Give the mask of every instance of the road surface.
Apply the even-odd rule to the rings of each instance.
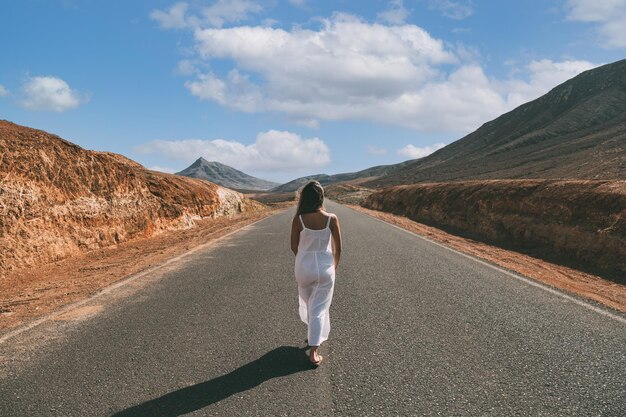
[[[267,218],[187,257],[118,288],[80,307],[77,311],[43,323],[0,344],[0,416],[69,416],[282,415],[354,416],[409,415],[475,415],[626,416],[626,322],[622,316],[607,315],[523,281],[490,266],[441,247],[378,220],[330,202],[329,210],[338,213],[344,232],[344,256],[337,274],[330,340],[321,348],[326,361],[318,370],[309,368],[303,348],[306,328],[298,319],[296,284],[293,277],[293,257],[289,250],[289,230],[293,210]]]

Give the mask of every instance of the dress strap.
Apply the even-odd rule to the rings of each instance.
[[[306,228],[304,225],[302,218],[302,216],[300,215],[298,216],[301,224],[303,228]]]
[[[331,214],[329,214],[329,217],[327,221],[326,228],[329,228],[330,224],[330,222],[332,218],[333,215]]]

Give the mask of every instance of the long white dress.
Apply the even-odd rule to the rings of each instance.
[[[332,300],[335,277],[334,257],[332,252],[330,222],[333,215],[329,215],[325,229],[315,230],[306,228],[300,215],[299,218],[303,228],[299,236],[299,243],[295,263],[295,274],[298,285],[299,301],[299,312],[301,320],[308,325],[308,345],[313,346],[318,346],[327,339],[330,331],[330,319],[329,310]]]

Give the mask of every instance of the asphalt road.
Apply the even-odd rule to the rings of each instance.
[[[337,274],[330,340],[321,347],[326,362],[318,369],[310,369],[303,349],[306,330],[297,315],[297,291],[293,273],[293,257],[289,250],[289,230],[293,210],[265,219],[162,270],[156,271],[114,291],[82,307],[83,317],[51,320],[0,344],[0,416],[92,416],[259,415],[335,415],[358,416],[367,415],[626,416],[626,323],[559,296],[350,209],[329,203],[328,208],[339,215],[344,235],[344,256]]]

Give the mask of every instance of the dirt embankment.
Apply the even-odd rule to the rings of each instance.
[[[357,184],[349,183],[339,183],[326,186],[325,189],[325,193],[326,197],[334,201],[344,204],[360,205],[374,190],[369,188],[363,187]]]
[[[246,199],[239,193],[218,186],[209,182],[150,171],[123,156],[111,153],[88,151],[57,136],[0,120],[0,276],[18,269],[44,264],[137,238],[145,238],[167,230],[186,229],[194,226],[196,220],[234,214],[258,208],[259,204]]]
[[[605,276],[622,284],[626,283],[626,195],[626,181],[503,180],[418,184],[386,188],[370,195],[363,203],[364,207],[405,216],[416,221],[446,229],[476,239],[519,250],[540,258],[555,260],[576,267],[600,272]]]

